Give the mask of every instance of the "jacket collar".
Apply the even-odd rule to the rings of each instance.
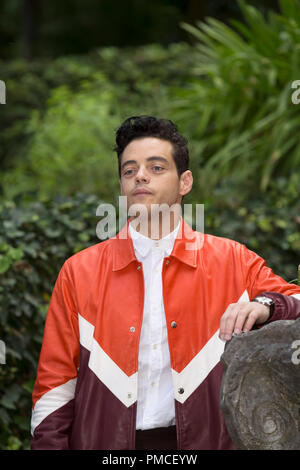
[[[194,231],[185,221],[181,216],[180,218],[180,224],[170,257],[176,258],[180,261],[194,268],[197,268],[198,252],[203,244],[204,236],[202,233]],[[125,225],[115,237],[111,239],[113,250],[113,271],[117,271],[124,268],[133,261],[139,262],[138,261],[135,255],[132,239],[130,235],[129,224],[130,220],[128,219]]]

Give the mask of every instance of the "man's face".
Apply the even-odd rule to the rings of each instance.
[[[192,173],[188,170],[179,177],[172,154],[172,145],[169,141],[153,137],[146,137],[133,140],[126,147],[123,152],[121,160],[121,176],[120,181],[121,195],[127,196],[127,204],[128,208],[134,204],[143,204],[147,209],[149,215],[151,210],[151,204],[166,204],[170,206],[176,203],[180,204],[183,195],[190,191],[192,184]]]

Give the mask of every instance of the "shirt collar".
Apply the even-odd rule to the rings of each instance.
[[[129,223],[129,229],[133,244],[135,252],[137,252],[140,256],[145,257],[148,255],[151,250],[157,251],[161,251],[163,254],[163,256],[169,256],[172,251],[177,234],[180,224],[180,220],[177,227],[170,233],[164,237],[158,240],[155,240],[145,236],[138,232],[133,228],[131,223]]]

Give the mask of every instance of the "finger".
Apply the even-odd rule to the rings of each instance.
[[[252,310],[252,306],[249,301],[249,303],[241,308],[240,309],[236,318],[236,319],[233,331],[234,334],[239,334],[242,332],[248,331],[248,326],[250,326],[252,321],[252,317],[250,317],[250,323],[248,324],[250,315]]]
[[[249,332],[253,327],[256,322],[257,318],[257,313],[255,310],[251,310],[248,315],[243,327],[243,332]]]
[[[235,304],[231,304],[226,310],[224,314],[221,319],[220,326],[220,338],[226,340],[226,341],[230,340],[235,329],[237,331],[241,331],[243,327],[249,312],[249,306],[241,303],[237,303]]]
[[[227,323],[233,309],[233,304],[230,304],[225,311],[221,318],[220,323],[220,328],[219,335],[222,340],[226,340],[225,335],[225,334],[227,330]]]

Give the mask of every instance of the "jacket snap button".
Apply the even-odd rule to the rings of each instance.
[[[178,391],[179,394],[183,394],[184,393],[184,389],[183,388],[179,388]]]
[[[137,270],[140,270],[141,268],[140,264],[137,268]]]
[[[131,326],[133,327],[130,327],[130,332],[135,332],[135,327]]]
[[[174,321],[171,322],[171,327],[174,328],[176,328],[177,327],[177,323]]]
[[[166,263],[166,265],[169,265],[170,261],[171,260],[167,260]]]

